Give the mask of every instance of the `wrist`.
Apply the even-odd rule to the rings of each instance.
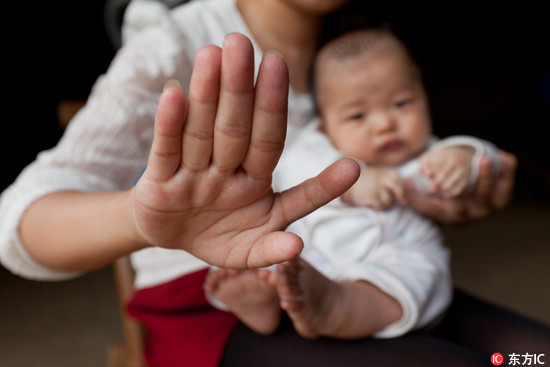
[[[122,202],[123,212],[122,216],[125,218],[126,228],[125,234],[128,245],[128,252],[132,252],[152,246],[147,241],[140,230],[137,221],[135,206],[135,187],[122,193]]]

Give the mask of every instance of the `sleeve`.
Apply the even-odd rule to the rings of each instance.
[[[432,222],[407,208],[399,207],[381,214],[382,232],[380,242],[372,247],[367,259],[342,269],[339,278],[368,281],[396,299],[401,305],[403,312],[402,318],[374,335],[379,338],[389,338],[401,336],[408,332],[426,327],[437,321],[447,308],[452,298],[452,285],[449,260],[450,256],[449,250],[443,246],[440,232]]]
[[[26,209],[36,200],[51,193],[68,190],[79,191],[102,191],[121,190],[130,188],[145,166],[153,134],[153,123],[157,104],[164,82],[172,77],[178,79],[187,86],[193,63],[186,52],[182,34],[172,22],[166,9],[159,8],[144,29],[133,31],[115,57],[106,74],[100,77],[94,86],[86,105],[73,119],[57,146],[50,150],[40,153],[35,161],[25,168],[14,183],[2,193],[0,200],[0,262],[8,269],[17,274],[28,278],[44,280],[59,280],[73,277],[79,274],[59,271],[47,268],[33,260],[26,251],[19,237],[18,230],[19,222]]]
[[[494,176],[498,176],[499,166],[498,149],[491,143],[487,141],[469,136],[454,136],[440,140],[432,137],[428,149],[429,151],[451,146],[467,146],[473,148],[475,152],[471,162],[471,171],[467,190],[472,189],[477,181],[479,173],[479,164],[482,157],[488,157],[491,161]],[[411,181],[420,192],[428,192],[431,184],[431,180],[421,172],[420,160],[418,158],[410,161],[399,168],[399,172],[402,177]]]
[[[479,172],[479,165],[481,158],[488,157],[491,161],[494,175],[498,175],[499,167],[498,150],[495,145],[490,142],[477,138],[469,136],[453,136],[438,141],[431,146],[430,150],[440,149],[445,147],[454,146],[467,146],[473,148],[475,152],[471,164],[471,172],[469,182],[469,188],[473,187],[477,180]]]

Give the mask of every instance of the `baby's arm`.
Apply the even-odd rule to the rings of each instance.
[[[342,200],[349,204],[357,206],[366,206],[378,210],[387,210],[397,203],[405,203],[405,199],[403,182],[397,170],[392,168],[378,167],[363,167],[360,177],[356,183],[342,196]]]
[[[429,189],[429,193],[439,195],[444,198],[451,198],[456,197],[467,191],[470,182],[472,162],[476,151],[471,146],[448,146],[439,149],[431,150],[423,154],[420,158],[421,171],[432,180]]]

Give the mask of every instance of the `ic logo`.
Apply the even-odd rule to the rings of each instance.
[[[500,366],[504,361],[503,355],[499,353],[494,353],[491,357],[491,361],[493,365],[498,366]]]

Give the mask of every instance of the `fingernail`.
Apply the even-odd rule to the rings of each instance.
[[[170,79],[166,81],[163,87],[163,90],[165,90],[169,87],[176,87],[180,89],[180,90],[182,89],[181,86],[180,82],[174,79]]]
[[[227,33],[225,36],[224,40],[222,44],[226,43],[225,42],[229,37],[233,35],[240,34],[239,32],[230,32],[231,33]]]
[[[265,51],[264,56],[265,56],[269,54],[275,54],[279,56],[284,59],[284,57],[282,53],[275,49],[267,49],[269,50]]]

